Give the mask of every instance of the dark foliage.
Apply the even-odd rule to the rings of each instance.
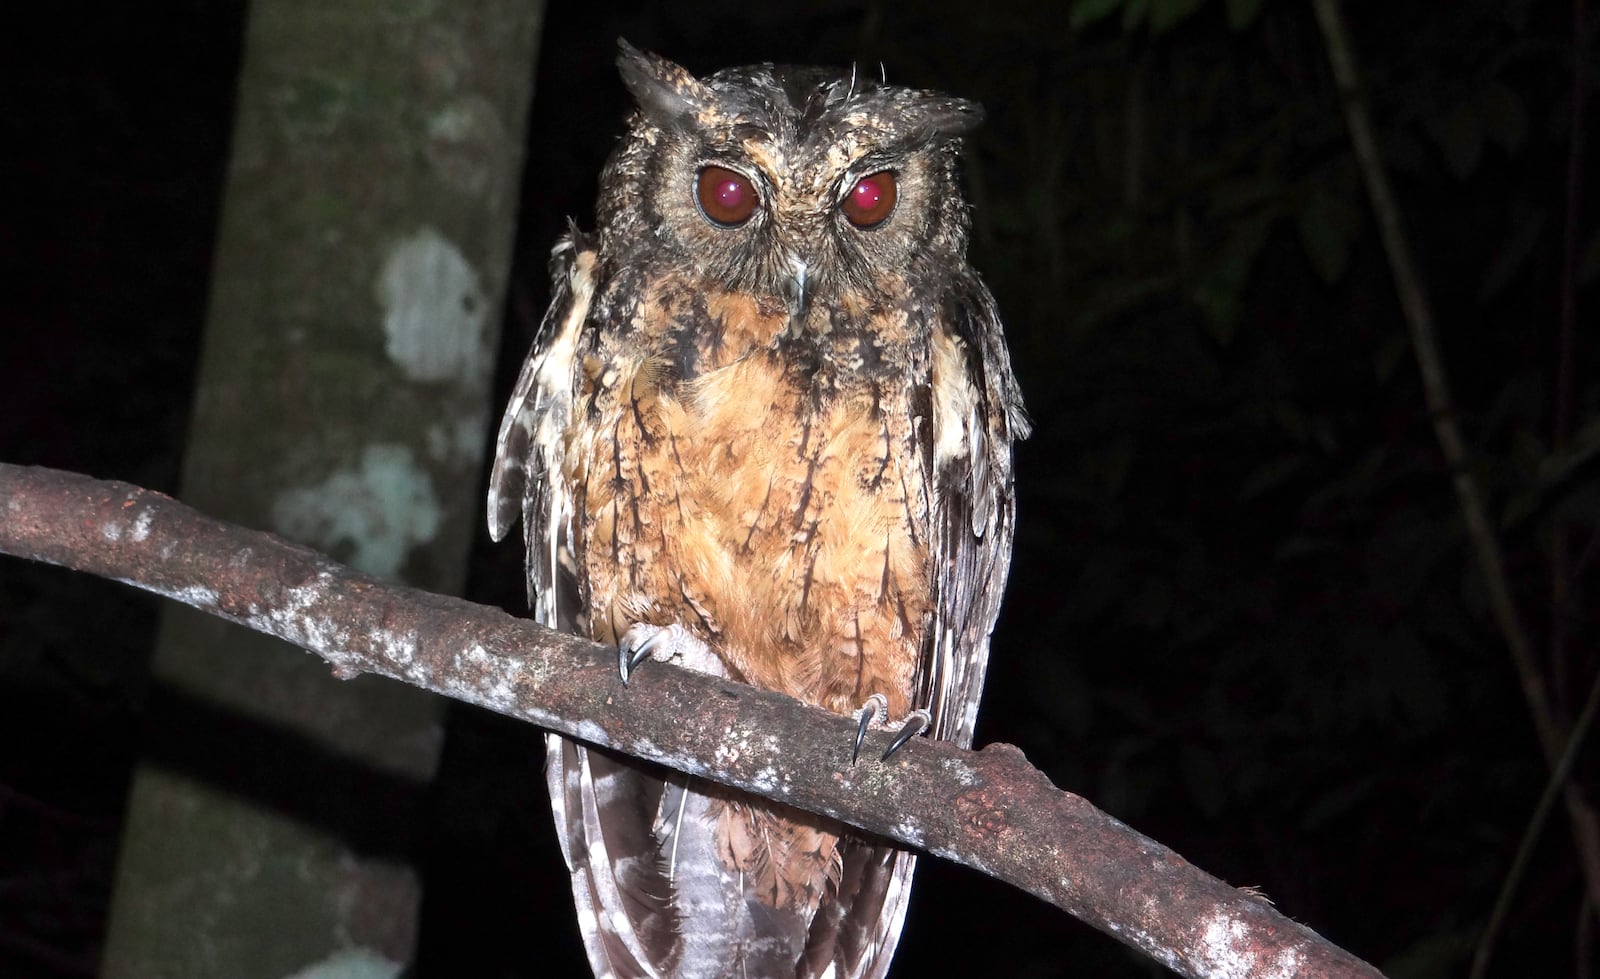
[[[540,58],[519,252],[499,390],[504,392],[544,302],[544,253],[569,213],[586,224],[598,171],[626,105],[610,63],[618,33],[701,71],[752,60],[884,63],[891,77],[980,99],[989,111],[966,167],[976,206],[975,260],[998,296],[1038,434],[1021,448],[1022,530],[978,741],[1012,741],[1056,780],[1229,881],[1260,887],[1281,909],[1399,977],[1461,974],[1545,779],[1525,705],[1483,599],[1314,22],[1304,4],[1275,0],[1138,0],[897,6],[841,0],[802,8],[552,5]],[[1575,64],[1591,99],[1583,124],[1595,159],[1595,27],[1575,43],[1569,4],[1472,0],[1451,4],[1346,4],[1375,119],[1436,316],[1462,422],[1510,559],[1514,588],[1559,706],[1575,711],[1596,672],[1600,491],[1595,465],[1566,465],[1600,442],[1600,348],[1594,335],[1600,188],[1569,198]],[[175,489],[244,18],[237,5],[182,4],[158,13],[135,5],[0,33],[5,98],[0,163],[0,457]],[[122,800],[143,710],[171,707],[141,680],[156,604],[105,582],[5,560],[0,580],[0,975],[90,975],[108,898]],[[458,710],[435,793],[420,971],[427,975],[576,975],[581,961],[539,778],[537,734],[494,716]],[[922,873],[896,974],[1124,975],[1160,970],[976,873],[928,862]],[[1547,828],[1496,954],[1494,975],[1573,975],[1581,884],[1560,816]],[[520,554],[479,541],[469,597],[518,607]],[[1571,251],[1577,330],[1569,348],[1560,339],[1563,268]],[[1578,773],[1593,793],[1593,752]]]

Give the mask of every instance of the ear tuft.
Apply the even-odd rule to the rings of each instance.
[[[712,101],[711,91],[684,68],[658,55],[638,49],[624,39],[618,38],[619,53],[617,63],[623,82],[645,115],[661,126],[669,126],[706,108]]]
[[[984,120],[984,111],[979,103],[968,100],[941,96],[927,107],[922,122],[931,133],[941,137],[955,137],[965,135],[977,127]]]

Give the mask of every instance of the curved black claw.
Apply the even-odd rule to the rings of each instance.
[[[927,730],[931,723],[931,715],[925,710],[919,708],[910,713],[882,755],[881,760],[886,761],[913,738]]]
[[[650,656],[651,648],[660,634],[658,632],[641,643],[637,649],[630,649],[626,642],[620,643],[618,649],[619,657],[618,661],[620,678],[624,686],[628,684],[631,673],[641,662]]]
[[[851,763],[855,764],[859,757],[859,753],[870,725],[875,719],[887,713],[887,700],[882,694],[872,694],[858,711],[859,717],[858,728],[854,739]]]

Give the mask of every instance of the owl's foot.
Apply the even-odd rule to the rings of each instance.
[[[872,694],[857,712],[858,726],[852,749],[852,765],[856,762],[869,727],[882,726],[888,715],[887,700],[882,694]],[[926,731],[931,723],[931,716],[926,710],[918,708],[907,715],[880,759],[886,761],[914,737]]]
[[[727,675],[721,660],[714,654],[703,640],[680,624],[661,626],[635,622],[623,635],[618,644],[618,662],[620,678],[626,687],[633,670],[647,659],[663,662],[675,662],[686,668],[723,677]]]

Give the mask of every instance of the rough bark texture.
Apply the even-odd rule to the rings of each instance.
[[[181,494],[209,512],[312,544],[372,574],[449,592],[460,589],[482,500],[478,491],[501,304],[508,275],[541,5],[511,0],[410,4],[368,0],[261,0],[251,3],[194,410],[185,444]],[[201,976],[266,979],[333,965],[395,975],[412,956],[421,901],[421,880],[401,855],[361,853],[345,838],[145,757],[130,792],[102,971],[106,979]],[[161,687],[204,709],[247,716],[377,770],[422,783],[431,778],[442,742],[443,704],[416,691],[379,683],[331,684],[324,671],[276,643],[182,609],[164,610],[151,668]],[[152,742],[217,742],[228,735],[194,713],[155,711],[148,716]],[[415,812],[385,814],[397,838],[418,833]],[[331,804],[360,798],[359,787],[335,781],[322,787]]]
[[[0,465],[0,551],[124,581],[316,652],[343,678],[372,672],[838,819],[990,874],[1038,896],[1187,976],[1376,976],[1378,971],[1275,912],[1265,900],[1208,876],[1169,850],[1049,783],[1013,746],[998,744],[973,752],[918,738],[887,763],[869,750],[852,766],[848,746],[854,722],[764,691],[655,663],[644,666],[628,688],[617,679],[615,651],[461,600],[383,582],[279,538],[215,521],[158,493],[62,472]],[[875,732],[868,744],[882,744],[888,735]]]

